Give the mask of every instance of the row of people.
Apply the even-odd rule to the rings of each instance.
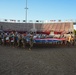
[[[15,32],[10,32],[12,33],[0,33],[0,44],[3,45],[8,45],[16,47],[16,46],[19,47],[24,47],[25,49],[26,43],[29,43],[30,47],[29,49],[31,49],[33,45],[33,37],[32,33],[30,34],[25,35],[27,34],[21,34],[17,32],[13,33]]]
[[[9,32],[5,33],[0,33],[0,44],[2,45],[6,45],[15,46],[16,48],[16,46],[20,47],[24,47],[25,49],[26,43],[29,43],[30,47],[29,49],[31,49],[33,47],[34,39],[37,38],[46,38],[50,35],[42,34],[38,34],[34,33],[33,35],[33,33],[29,33],[21,34],[17,32],[12,32],[8,33]],[[70,44],[74,42],[74,38],[71,36],[68,37],[67,36],[65,42]]]

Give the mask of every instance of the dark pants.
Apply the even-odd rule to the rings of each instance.
[[[30,48],[30,50],[33,46],[33,41],[31,41],[29,42]]]

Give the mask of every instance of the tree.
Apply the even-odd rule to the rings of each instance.
[[[76,36],[76,30],[74,28],[74,32]]]

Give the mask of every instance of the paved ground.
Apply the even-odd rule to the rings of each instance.
[[[27,47],[27,49],[18,48],[14,48],[6,46],[0,46],[0,75],[76,75],[76,47],[60,48],[37,48],[37,49],[35,48],[31,51],[29,51]]]

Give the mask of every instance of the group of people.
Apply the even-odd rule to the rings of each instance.
[[[7,45],[15,47],[21,47],[25,48],[28,42],[29,46],[29,50],[31,50],[33,46],[34,40],[36,38],[40,38],[38,39],[44,38],[42,39],[47,38],[49,38],[47,37],[52,38],[48,36],[50,35],[42,34],[37,34],[32,32],[26,33],[20,34],[22,33],[14,32],[3,32],[5,33],[0,33],[0,45]],[[73,38],[71,34],[69,37],[62,37],[66,39],[65,42],[70,45],[71,44],[75,43],[74,42],[74,36]]]
[[[27,33],[23,34],[25,33],[22,34],[17,32],[9,32],[11,33],[7,32],[5,33],[0,33],[0,45],[7,45],[15,47],[21,47],[25,48],[27,43],[29,43],[29,49],[30,51],[33,46],[33,33],[25,34]]]
[[[75,44],[75,39],[71,34],[70,36],[66,38],[67,44],[70,45],[70,44],[73,45]]]

